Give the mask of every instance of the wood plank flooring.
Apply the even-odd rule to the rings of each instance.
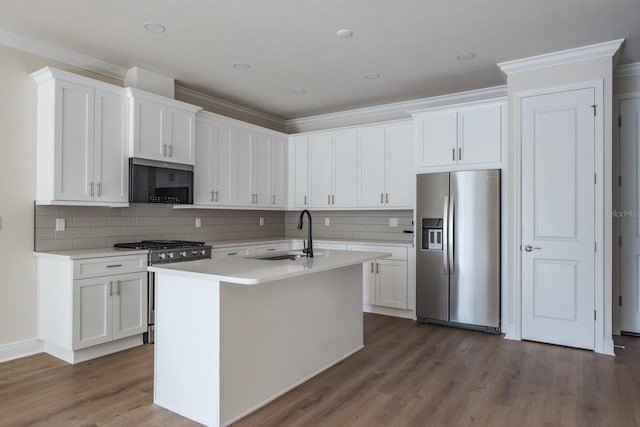
[[[640,338],[616,337],[616,343],[627,346],[615,357],[599,355],[592,352],[535,343],[508,341],[499,336],[429,325],[417,325],[413,321],[369,314],[365,314],[365,349],[239,421],[234,426],[597,426],[640,426]],[[152,404],[153,378],[153,346],[144,346],[73,366],[43,354],[0,364],[0,426],[195,426],[199,425]]]

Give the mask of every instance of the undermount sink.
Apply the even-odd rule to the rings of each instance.
[[[304,254],[297,252],[293,253],[290,252],[286,253],[275,253],[263,255],[246,257],[250,259],[272,261],[276,261],[289,260],[293,261],[297,260],[301,258],[306,258],[306,254]],[[323,254],[321,253],[315,253],[315,257]]]

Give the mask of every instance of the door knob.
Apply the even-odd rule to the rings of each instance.
[[[526,252],[530,252],[534,250],[539,250],[543,248],[539,247],[535,247],[531,245],[526,245],[524,249],[525,249]]]

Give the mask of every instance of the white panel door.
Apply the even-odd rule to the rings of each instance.
[[[389,126],[386,131],[387,135],[387,181],[386,192],[389,198],[385,195],[386,206],[414,208],[415,190],[416,181],[413,134],[413,128],[411,124],[402,124],[398,125]]]
[[[439,166],[456,164],[457,155],[456,151],[457,145],[457,112],[454,110],[446,110],[427,113],[420,116],[416,122],[416,126],[418,126],[418,136],[422,138],[416,143],[421,144],[421,148],[422,158],[418,159],[418,166]]]
[[[147,332],[147,272],[140,272],[132,274],[113,276],[113,340]]]
[[[95,90],[95,127],[94,162],[95,200],[113,202],[128,202],[128,170],[127,99],[123,94]]]
[[[333,162],[332,139],[330,134],[322,134],[320,135],[314,135],[309,137],[309,190],[310,196],[309,203],[309,207],[318,208],[327,208],[331,207],[331,195],[333,187]]]
[[[640,167],[640,98],[620,101],[621,126],[620,131],[620,173],[622,180],[620,195],[619,228],[622,239],[622,245],[620,249],[620,294],[621,298],[620,317],[621,330],[625,332],[640,333],[640,189],[640,175],[638,171]]]
[[[376,262],[376,271],[377,275],[376,288],[376,299],[375,304],[378,305],[402,309],[407,309],[407,262],[394,260],[381,259]]]
[[[376,288],[376,281],[377,277],[376,272],[376,262],[374,261],[363,263],[363,304],[373,305],[375,304]]]
[[[494,162],[501,162],[502,130],[502,105],[496,105],[482,106],[460,110],[458,113],[458,164],[468,164]]]
[[[309,166],[309,153],[307,136],[291,138],[289,144],[289,162],[290,174],[288,178],[290,189],[290,206],[296,208],[306,208],[308,204]]]
[[[94,137],[94,90],[83,86],[61,81],[56,87],[56,108],[55,181],[55,199],[77,201],[92,200],[95,189],[93,163]]]
[[[168,146],[169,142],[165,140],[166,132],[166,108],[164,105],[138,97],[136,97],[133,102],[134,114],[134,128],[133,137],[134,151],[133,156],[142,158],[163,161],[167,161],[166,156],[168,153]]]
[[[252,166],[252,190],[251,192],[254,196],[254,205],[267,207],[272,206],[271,201],[272,201],[270,187],[270,157],[271,153],[269,136],[262,133],[253,133],[251,137],[252,139],[252,150],[251,154],[252,158],[251,162]]]
[[[357,133],[354,131],[339,132],[334,134],[334,188],[331,201],[332,207],[355,207],[357,203]]]
[[[280,137],[272,136],[270,138],[270,169],[269,173],[270,177],[270,188],[271,194],[269,202],[272,207],[284,207],[284,199],[286,159],[286,139]]]
[[[107,342],[112,340],[112,277],[100,277],[91,279],[75,280],[73,284],[73,328],[72,349],[75,350]]]
[[[197,120],[196,127],[196,134],[195,157],[196,161],[194,167],[194,203],[201,205],[212,204],[214,200],[214,181],[213,176],[215,168],[215,160],[214,151],[217,135],[217,128],[212,121],[204,120]]]
[[[237,153],[235,149],[237,138],[237,129],[232,126],[225,124],[216,124],[216,137],[213,154],[215,156],[213,162],[214,167],[213,176],[213,191],[212,198],[215,205],[230,205],[238,193],[237,188],[238,183],[236,179],[234,166],[236,161],[235,157]]]
[[[195,113],[169,107],[166,108],[167,116],[167,151],[166,156],[168,161],[177,163],[194,165],[195,161],[194,155],[195,149]]]
[[[252,165],[252,134],[250,130],[243,128],[237,128],[237,140],[234,148],[236,153],[234,164],[236,170],[232,171],[236,184],[236,195],[232,199],[232,203],[243,206],[250,206],[254,204],[252,181],[253,166]]]
[[[358,207],[369,207],[376,208],[385,205],[386,159],[385,128],[380,126],[362,129],[359,133],[358,151],[359,153],[359,173],[358,182],[359,186]]]
[[[594,300],[595,231],[594,206],[595,195],[594,174],[595,169],[594,102],[594,89],[587,88],[523,98],[522,109],[522,335],[524,339],[589,349],[593,349],[595,337]]]

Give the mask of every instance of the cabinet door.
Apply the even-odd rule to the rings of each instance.
[[[252,142],[251,157],[251,180],[252,194],[254,194],[254,205],[267,207],[272,205],[272,200],[270,188],[270,139],[268,135],[260,133],[253,133],[251,137]]]
[[[327,208],[331,207],[331,197],[333,185],[333,164],[332,139],[330,134],[309,136],[309,207],[318,208]]]
[[[113,340],[118,339],[142,333],[147,331],[147,272],[141,272],[125,275],[120,275],[112,277],[113,283]]]
[[[56,83],[56,101],[55,170],[55,190],[54,199],[59,200],[80,201],[93,200],[95,185],[93,177],[94,123],[94,90],[83,86],[61,81]]]
[[[417,127],[417,134],[419,139],[416,143],[420,144],[418,166],[432,166],[455,165],[457,157],[457,112],[454,110],[446,110],[427,113],[418,117],[415,122]]]
[[[193,165],[195,162],[195,114],[190,112],[170,107],[167,107],[167,150],[166,154],[167,160],[172,162]]]
[[[358,207],[379,207],[384,205],[385,201],[385,128],[379,126],[362,130],[359,135],[359,141],[358,145],[359,159],[358,163],[359,177],[358,182],[359,186]]]
[[[414,208],[416,177],[414,159],[413,129],[411,124],[389,126],[386,131],[387,135],[387,181],[385,199],[386,206]]]
[[[337,132],[334,136],[334,190],[332,194],[332,207],[355,207],[357,204],[357,133],[354,131]]]
[[[234,176],[236,183],[236,194],[232,201],[233,204],[244,206],[250,206],[255,205],[254,202],[252,182],[252,133],[249,129],[238,128],[237,133],[237,142],[235,145],[235,167]]]
[[[308,205],[309,166],[308,159],[309,155],[308,146],[308,140],[306,136],[291,138],[289,142],[289,173],[288,180],[290,193],[289,194],[291,207],[296,208],[306,208]]]
[[[271,207],[284,207],[284,190],[285,188],[284,181],[286,162],[286,139],[279,137],[273,135],[270,139],[270,184],[271,196],[269,201]]]
[[[195,150],[196,150],[194,170],[194,203],[201,205],[213,204],[214,200],[214,178],[213,180],[215,161],[214,152],[217,136],[218,129],[212,121],[198,120],[196,124],[196,143]]]
[[[214,147],[214,158],[213,163],[214,167],[213,176],[213,198],[214,204],[221,205],[231,205],[237,198],[237,184],[236,171],[233,166],[235,165],[237,153],[235,149],[237,138],[237,130],[232,126],[225,124],[220,124],[217,128],[217,136]]]
[[[100,277],[73,281],[73,328],[72,349],[76,350],[107,342],[112,340],[112,277]]]
[[[363,263],[363,304],[372,305],[376,303],[375,299],[376,291],[376,278],[375,261]]]
[[[377,274],[375,304],[378,305],[403,309],[407,309],[407,262],[383,259],[377,261]]]
[[[491,105],[464,109],[460,110],[458,114],[458,148],[459,146],[458,164],[466,164],[496,162],[501,162],[502,124],[502,109],[501,105]]]
[[[128,155],[127,100],[124,94],[95,90],[95,128],[94,151],[94,174],[95,188],[94,197],[96,201],[121,202],[128,202]]]
[[[166,132],[166,110],[165,106],[159,103],[144,99],[136,96],[133,100],[134,117],[133,142],[133,156],[143,158],[155,160],[166,161],[166,157],[168,150],[168,143],[165,138]]]

